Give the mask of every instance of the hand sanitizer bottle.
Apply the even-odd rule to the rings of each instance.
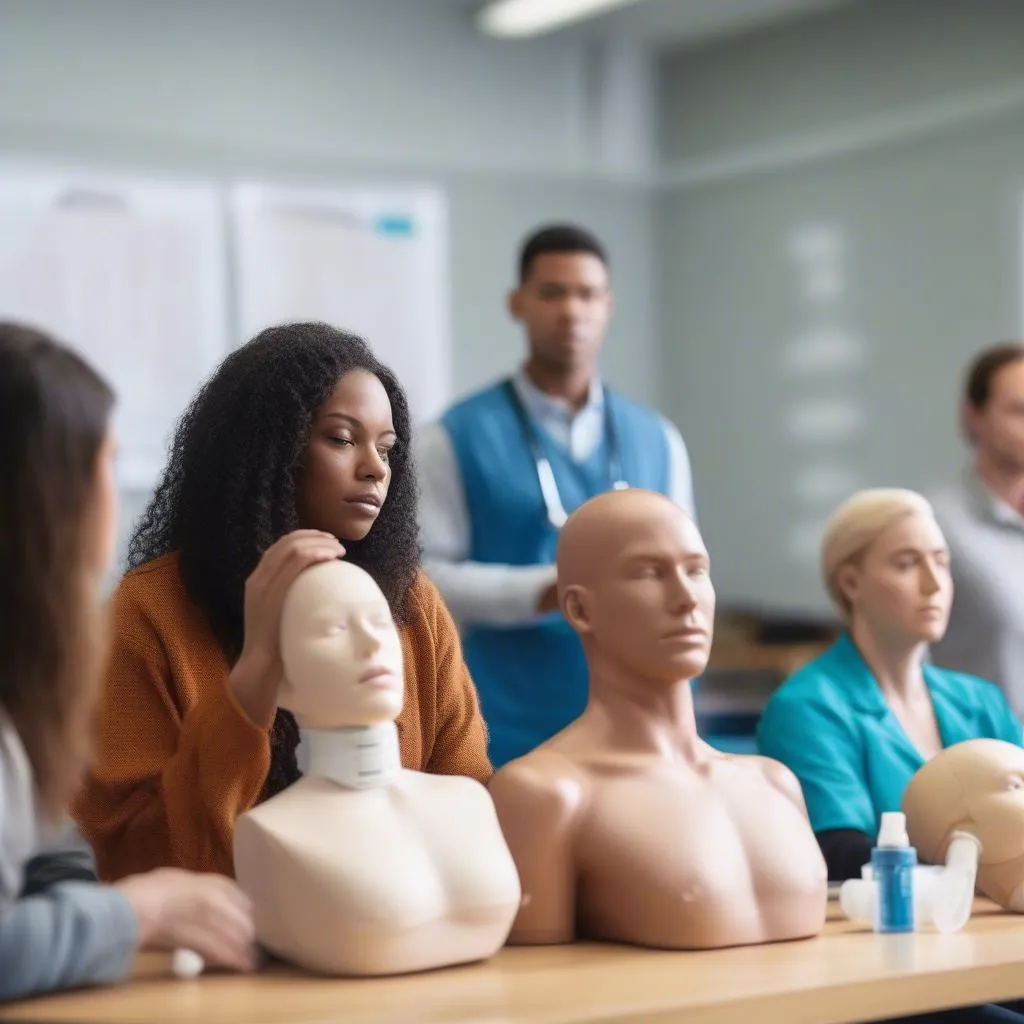
[[[879,835],[871,856],[872,870],[877,889],[875,931],[886,933],[910,932],[914,930],[914,868],[917,862],[916,850],[910,846],[904,813],[887,812],[882,814]]]

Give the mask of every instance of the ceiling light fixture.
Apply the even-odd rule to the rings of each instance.
[[[476,22],[481,31],[489,35],[510,38],[521,38],[550,32],[571,23],[589,18],[613,9],[635,4],[641,0],[494,0],[478,12]]]

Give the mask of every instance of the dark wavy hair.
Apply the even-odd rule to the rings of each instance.
[[[75,795],[92,752],[94,710],[98,694],[106,636],[96,585],[86,561],[91,508],[97,482],[97,460],[108,431],[115,398],[107,383],[79,356],[37,329],[0,321],[0,648],[0,703],[16,729],[32,767],[38,798],[47,814],[56,819]]]
[[[180,551],[182,581],[191,599],[204,611],[226,655],[233,662],[242,649],[244,584],[267,548],[280,537],[298,527],[296,491],[314,416],[341,377],[353,370],[367,370],[380,380],[389,398],[397,440],[390,454],[391,481],[386,501],[368,536],[360,542],[345,541],[346,559],[365,569],[380,586],[398,623],[405,622],[408,596],[419,562],[416,483],[411,448],[411,422],[407,399],[393,372],[379,362],[363,339],[324,323],[308,322],[270,327],[228,356],[197,394],[177,425],[168,462],[154,496],[132,533],[127,561],[130,569],[175,550]]]

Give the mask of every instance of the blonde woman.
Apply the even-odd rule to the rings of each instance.
[[[996,738],[1022,744],[1022,729],[998,686],[975,677],[938,668],[926,660],[927,647],[943,637],[950,612],[952,593],[948,548],[928,502],[914,491],[875,488],[858,493],[837,509],[826,528],[821,551],[823,581],[846,626],[843,634],[830,649],[792,676],[770,699],[757,729],[759,752],[787,764],[801,782],[812,824],[828,863],[830,880],[856,877],[869,858],[882,812],[899,810],[904,789],[917,768],[944,748],[970,738]]]

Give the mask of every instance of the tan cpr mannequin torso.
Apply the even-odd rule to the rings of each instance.
[[[943,864],[954,832],[965,832],[977,838],[981,845],[977,876],[977,890],[1008,910],[1024,913],[1024,748],[996,739],[977,739],[958,743],[942,751],[917,771],[906,788],[902,802],[911,844],[917,848],[920,859],[926,863]]]
[[[725,756],[697,737],[690,683],[705,668],[710,646],[715,597],[707,573],[707,555],[695,526],[681,510],[660,495],[633,490],[603,494],[576,511],[564,528],[557,553],[561,609],[583,640],[591,675],[590,703],[579,719],[536,750],[499,770],[490,787],[523,884],[523,904],[509,940],[515,943],[560,943],[588,937],[667,948],[710,948],[800,938],[817,934],[824,925],[827,895],[826,869],[795,778],[784,766],[764,758]]]
[[[234,847],[237,880],[255,901],[257,939],[274,955],[310,970],[335,975],[381,975],[429,969],[488,958],[503,945],[520,902],[518,876],[486,789],[473,780],[402,770],[394,722],[402,703],[402,658],[399,638],[382,594],[368,575],[350,564],[335,562],[313,567],[300,576],[287,597],[280,627],[286,679],[279,702],[295,714],[310,750],[307,774],[289,789],[238,819]],[[377,679],[363,680],[373,666],[381,670]]]

